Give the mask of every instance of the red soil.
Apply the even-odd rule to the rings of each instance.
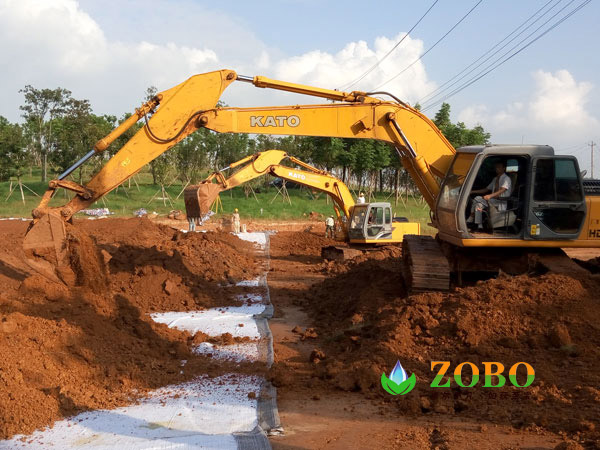
[[[210,360],[191,354],[192,336],[153,322],[147,313],[155,311],[197,309],[227,303],[229,292],[217,285],[254,277],[259,270],[252,254],[252,245],[228,234],[184,234],[145,219],[81,221],[68,230],[75,281],[71,289],[29,272],[21,246],[27,224],[22,222],[0,222],[0,287],[0,439],[20,433],[27,433],[61,418],[89,409],[108,408],[126,404],[151,389],[183,381],[203,373],[216,374],[220,370]],[[182,359],[190,361],[182,371]]]

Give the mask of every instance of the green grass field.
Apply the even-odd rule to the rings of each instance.
[[[320,194],[316,199],[307,189],[288,189],[291,203],[283,200],[281,195],[277,196],[277,189],[273,187],[262,187],[255,197],[251,194],[246,198],[243,188],[239,187],[221,194],[223,211],[218,214],[231,214],[234,208],[238,208],[243,219],[290,220],[307,218],[312,211],[325,215],[333,213],[332,201],[327,202],[325,194]],[[138,184],[128,183],[107,195],[91,207],[106,207],[117,216],[131,217],[137,209],[144,208],[149,212],[155,211],[159,214],[165,214],[174,209],[185,210],[182,194],[176,199],[182,189],[181,183],[164,188],[173,202],[161,199],[160,187],[151,184],[151,176],[145,172],[137,176]],[[25,204],[23,204],[18,186],[7,202],[10,182],[1,182],[0,187],[0,217],[30,217],[32,209],[36,207],[41,199],[24,188]],[[371,201],[388,201],[392,203],[394,215],[407,217],[411,221],[421,222],[422,233],[428,233],[431,229],[426,225],[429,221],[429,207],[420,199],[409,198],[404,204],[400,201],[395,206],[393,197],[386,194],[374,197]],[[48,185],[39,181],[39,176],[22,180],[23,184],[41,196]],[[50,205],[61,205],[68,201],[70,195],[61,189],[52,201]]]

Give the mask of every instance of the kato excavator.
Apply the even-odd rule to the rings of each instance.
[[[433,122],[420,112],[387,92],[344,92],[275,80],[260,76],[250,77],[239,75],[234,70],[221,70],[193,76],[182,83],[158,94],[138,108],[132,116],[95,144],[93,149],[56,179],[51,181],[38,207],[32,211],[33,219],[23,244],[30,266],[52,278],[60,279],[61,268],[70,262],[66,226],[76,212],[90,205],[115,188],[155,158],[198,129],[204,128],[219,132],[280,135],[298,135],[380,140],[391,144],[396,150],[402,163],[431,209],[431,223],[438,231],[436,236],[404,236],[403,245],[407,284],[415,290],[449,289],[451,278],[459,283],[463,272],[501,269],[512,273],[516,267],[513,262],[528,260],[549,250],[569,247],[600,248],[600,181],[583,180],[576,157],[555,154],[552,147],[544,145],[484,145],[454,149]],[[224,90],[235,82],[251,84],[258,88],[273,89],[327,99],[329,103],[268,107],[218,107],[217,103]],[[467,223],[473,191],[486,186],[492,178],[497,161],[503,163],[512,181],[512,188],[505,207],[486,218],[486,227],[483,232],[472,232]],[[141,119],[146,123],[84,186],[67,179],[70,174],[93,156],[104,151],[115,139]],[[49,202],[59,188],[71,191],[76,195],[64,206],[50,206]]]
[[[314,190],[328,194],[332,199],[341,239],[350,243],[360,245],[366,244],[371,245],[401,243],[405,235],[420,235],[420,223],[409,222],[404,218],[393,218],[391,204],[387,202],[364,203],[356,205],[349,189],[342,181],[325,171],[321,170],[294,157],[281,150],[268,150],[250,155],[212,174],[198,185],[188,186],[184,191],[184,199],[188,218],[200,218],[207,214],[219,193],[235,187],[266,174],[309,187]],[[344,259],[347,253],[354,255],[353,249],[332,246],[323,248],[323,256],[327,259]],[[282,165],[282,161],[287,161],[300,167],[304,170]],[[229,170],[236,170],[227,178],[222,174]]]

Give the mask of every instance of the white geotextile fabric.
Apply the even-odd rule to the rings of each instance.
[[[253,242],[262,248],[266,246],[267,239],[267,235],[263,232],[248,232],[244,233],[234,233],[238,238],[243,240]]]
[[[230,345],[215,345],[207,342],[203,342],[197,346],[194,350],[197,354],[208,355],[215,359],[220,359],[235,362],[253,362],[258,360],[260,356],[259,350],[257,345],[255,342],[234,344]]]
[[[250,305],[226,307],[214,308],[202,311],[157,313],[150,315],[156,322],[163,323],[169,326],[188,331],[192,334],[199,332],[205,333],[211,336],[216,336],[226,333],[230,333],[234,337],[248,337],[251,339],[260,339],[260,334],[253,316],[262,313],[266,306],[262,304],[250,304]]]
[[[255,437],[259,419],[257,398],[265,381],[262,377],[234,374],[229,374],[213,379],[201,377],[191,382],[159,389],[137,404],[122,408],[87,412],[55,423],[53,427],[37,431],[29,436],[17,436],[10,440],[0,442],[0,449],[85,449],[102,450],[129,449],[133,450],[168,449],[237,449],[240,445],[240,434],[234,437],[233,433],[246,433]],[[224,346],[202,343],[194,350],[201,354],[210,354],[212,358],[237,362],[256,361],[260,358],[259,341],[263,337],[253,316],[265,312],[264,297],[259,293],[248,293],[237,296],[241,306],[214,308],[204,311],[159,313],[150,315],[157,322],[193,333],[201,331],[211,336],[218,336],[224,333],[230,333],[235,337],[250,337],[250,342]],[[267,236],[263,233],[239,233],[238,237],[255,243],[261,249],[266,248]],[[238,283],[239,286],[260,287],[261,278]],[[260,448],[269,447],[266,438],[257,441]],[[257,448],[255,441],[244,448]],[[248,396],[252,391],[255,395],[252,400]],[[185,371],[185,360],[181,368]]]
[[[0,441],[0,449],[61,449],[84,448],[99,450],[129,449],[134,450],[165,449],[238,448],[232,432],[251,432],[257,425],[257,400],[247,397],[250,392],[259,393],[262,378],[254,376],[230,374],[213,379],[203,377],[193,382],[163,388],[154,392],[152,396],[142,400],[140,404],[112,410],[101,410],[84,413],[69,419],[56,422],[53,428],[38,431],[22,440],[16,437],[9,441]]]

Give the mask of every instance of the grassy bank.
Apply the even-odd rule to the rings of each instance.
[[[263,187],[255,196],[251,193],[247,198],[242,187],[221,193],[222,209],[218,214],[231,214],[234,208],[238,208],[242,218],[257,218],[279,220],[286,220],[307,218],[312,211],[329,216],[333,211],[332,202],[323,194],[316,196],[306,189],[288,189],[290,202],[284,201],[281,195],[277,195],[277,189],[273,187]],[[168,199],[164,198],[159,186],[152,185],[147,173],[137,177],[138,183],[128,183],[107,195],[91,207],[95,208],[106,207],[117,216],[132,216],[137,209],[144,208],[149,212],[155,211],[159,214],[165,214],[174,209],[185,210],[181,184],[165,187]],[[0,217],[30,217],[32,209],[38,205],[40,198],[24,188],[25,204],[21,199],[21,195],[18,186],[7,202],[10,182],[1,182],[0,187]],[[424,228],[429,220],[429,207],[419,199],[410,198],[395,205],[393,197],[389,198],[389,194],[379,194],[370,201],[391,201],[395,216],[406,216],[409,220],[420,222]],[[48,184],[32,179],[25,179],[23,184],[41,196]],[[61,190],[51,202],[51,205],[61,205],[68,201],[70,194]]]

